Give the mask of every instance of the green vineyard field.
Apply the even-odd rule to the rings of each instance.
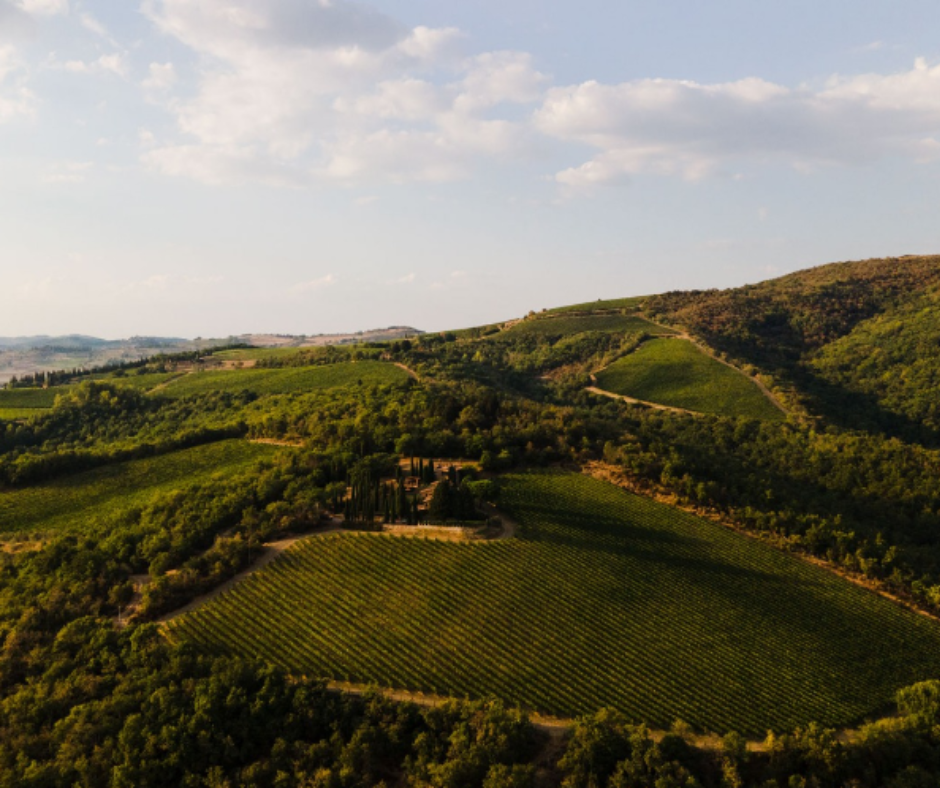
[[[212,391],[232,391],[249,390],[258,394],[281,394],[361,384],[366,385],[400,383],[408,378],[407,373],[393,364],[373,361],[360,361],[319,366],[266,369],[249,369],[190,373],[171,382],[159,391],[167,396],[180,397]]]
[[[671,339],[656,339],[645,343],[632,353],[620,359],[597,374],[597,385],[604,390],[646,401],[706,413],[774,420],[784,418],[784,414],[767,399],[756,385],[745,376],[709,357],[690,342]]]
[[[60,388],[51,388],[47,389],[37,388],[16,388],[12,389],[0,389],[0,409],[23,409],[50,408],[54,403],[56,395],[66,389]]]
[[[547,314],[560,314],[570,312],[586,312],[619,309],[627,309],[629,310],[638,309],[642,303],[647,298],[644,296],[602,300],[581,303],[560,307],[554,308],[547,310]]]
[[[316,348],[282,347],[262,347],[260,348],[239,348],[217,352],[213,354],[213,358],[229,361],[242,361],[255,359],[288,358]]]
[[[556,472],[513,473],[506,478],[503,503],[521,525],[518,538],[492,542],[458,543],[341,533],[308,539],[213,601],[171,623],[171,634],[213,650],[263,658],[296,673],[464,697],[494,695],[535,710],[567,716],[611,706],[661,728],[680,718],[702,730],[737,730],[754,736],[815,721],[830,725],[849,724],[887,708],[897,688],[940,674],[940,625],[822,570],[720,526],[579,474]]]
[[[127,386],[142,391],[148,391],[158,386],[165,384],[174,379],[182,375],[178,372],[158,373],[128,374],[122,376],[106,375],[95,376],[91,379],[104,380],[118,385]]]
[[[149,458],[114,464],[21,489],[0,490],[0,533],[29,532],[48,532],[62,530],[93,530],[95,526],[118,513],[146,503],[156,493],[163,492],[212,478],[216,473],[230,473],[247,467],[276,450],[269,446],[253,444],[243,440],[228,440]]]
[[[521,334],[554,335],[570,335],[590,331],[637,333],[647,332],[657,334],[672,333],[671,329],[663,329],[637,316],[613,314],[609,315],[566,316],[525,320],[511,327],[504,335],[509,336],[517,336]],[[501,335],[493,335],[497,338]]]

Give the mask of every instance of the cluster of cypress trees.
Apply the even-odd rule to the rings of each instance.
[[[410,462],[410,476],[417,477],[420,483],[424,485],[431,484],[436,480],[436,475],[434,469],[434,461],[430,458],[426,463],[423,457],[417,459],[412,455]]]
[[[374,523],[377,517],[381,517],[383,523],[393,523],[403,521],[407,524],[414,525],[418,524],[421,518],[418,508],[418,496],[407,494],[400,467],[396,467],[396,479],[387,483],[375,478],[368,467],[359,467],[350,474],[349,494],[344,502],[344,514],[347,522]]]

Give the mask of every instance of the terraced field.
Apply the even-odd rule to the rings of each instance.
[[[270,369],[253,369],[199,372],[188,374],[171,382],[159,391],[168,396],[180,397],[211,391],[233,391],[249,390],[259,394],[287,393],[354,385],[394,384],[408,380],[408,374],[394,364],[372,361],[361,361],[320,366]]]
[[[241,440],[228,440],[155,457],[115,464],[65,477],[23,489],[0,490],[0,533],[49,531],[70,529],[89,530],[118,513],[146,503],[152,495],[207,479],[218,473],[229,473],[245,468],[277,450],[273,447],[254,444]]]
[[[679,717],[701,729],[762,735],[769,727],[784,729],[814,720],[833,725],[852,723],[887,706],[897,688],[940,673],[940,625],[817,568],[711,523],[575,473],[541,472],[508,475],[503,502],[522,526],[518,539],[470,544],[347,534],[311,538],[205,606],[170,623],[172,635],[214,650],[264,658],[297,673],[461,696],[495,695],[540,711],[570,716],[609,705],[662,728]]]
[[[765,397],[755,383],[740,373],[720,363],[699,350],[691,342],[672,339],[655,339],[644,343],[633,353],[622,358],[597,374],[597,386],[610,392],[658,404],[706,413],[774,420],[785,418],[784,414]]]
[[[615,315],[591,315],[575,317],[566,316],[547,318],[531,319],[518,323],[505,332],[505,336],[517,336],[521,334],[568,335],[591,331],[634,333],[650,332],[655,334],[674,333],[669,329],[663,329],[637,316],[613,314]],[[493,335],[497,338],[501,335]]]

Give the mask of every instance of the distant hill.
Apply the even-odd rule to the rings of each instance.
[[[237,343],[249,344],[261,347],[305,347],[389,340],[418,335],[424,332],[410,327],[394,326],[352,333],[305,335],[249,334],[222,338],[195,339],[135,336],[127,339],[111,340],[76,334],[58,336],[0,337],[0,384],[4,384],[13,377],[56,370],[96,367],[113,362],[133,361],[162,353],[171,353],[205,349],[216,346]]]

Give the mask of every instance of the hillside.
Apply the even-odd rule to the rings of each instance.
[[[678,293],[575,304],[475,328],[416,335],[404,328],[324,344],[311,337],[258,336],[256,346],[190,348],[85,370],[76,366],[0,390],[0,786],[159,786],[577,788],[920,788],[940,779],[940,446],[936,391],[940,257],[835,264],[734,290]]]
[[[755,285],[730,290],[664,294],[646,300],[645,308],[663,320],[685,326],[711,346],[743,364],[753,365],[773,377],[781,389],[790,390],[799,406],[841,427],[876,430],[937,446],[940,435],[937,399],[928,393],[940,375],[940,317],[940,257],[908,257],[826,265]]]

